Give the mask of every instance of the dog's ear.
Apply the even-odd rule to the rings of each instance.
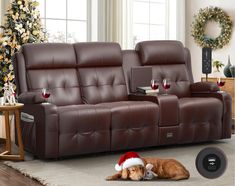
[[[119,179],[122,177],[121,172],[118,173],[111,176],[108,176],[106,179],[106,181],[118,180]]]
[[[153,165],[148,163],[146,166],[147,171],[148,170],[152,170],[153,169]]]
[[[123,179],[128,179],[129,177],[129,170],[126,168],[122,170],[121,177]]]

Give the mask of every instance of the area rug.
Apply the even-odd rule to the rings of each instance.
[[[109,153],[85,156],[68,159],[53,161],[30,160],[23,162],[16,162],[6,161],[5,164],[19,171],[26,176],[36,179],[44,185],[53,186],[103,186],[107,185],[112,186],[121,186],[125,185],[136,186],[140,185],[153,186],[204,186],[204,185],[211,186],[235,186],[235,135],[232,139],[226,140],[222,140],[211,143],[177,146],[173,146],[149,148],[137,151],[142,156],[157,156],[163,158],[174,158],[183,163],[190,172],[191,176],[189,180],[175,181],[164,180],[144,181],[105,181],[105,177],[114,173],[115,173],[114,166],[122,153]],[[206,147],[219,147],[226,153],[228,160],[228,166],[226,172],[220,177],[216,179],[207,179],[201,176],[197,171],[195,165],[195,160],[197,155],[201,149]]]

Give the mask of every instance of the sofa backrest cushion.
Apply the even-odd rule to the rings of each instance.
[[[106,102],[120,101],[127,100],[127,93],[125,80],[122,67],[122,57],[120,45],[116,43],[109,43],[95,42],[93,43],[78,43],[74,44],[74,46],[77,58],[78,70],[79,78],[82,94],[82,99],[84,103],[93,104],[99,103]]]
[[[42,88],[49,88],[51,93],[49,101],[57,105],[63,105],[80,104],[82,103],[76,66],[76,57],[74,49],[71,44],[53,43],[43,43],[39,44],[27,44],[22,47],[21,51],[24,57],[26,71],[26,75],[28,91],[32,92],[35,91],[41,91]]]
[[[157,65],[176,64],[185,64],[185,61],[184,48],[181,42],[177,41],[143,41],[145,42],[141,42],[136,45],[136,50],[138,51],[140,59],[142,65]]]
[[[87,42],[85,43],[78,43],[74,44],[74,47],[76,52],[77,58],[77,62],[79,67],[102,67],[121,66],[122,64],[122,57],[120,45],[116,43],[98,42]]]
[[[169,78],[171,82],[171,88],[169,89],[169,93],[174,94],[179,97],[186,97],[190,96],[190,85],[191,81],[190,71],[187,64],[188,63],[192,64],[186,60],[191,59],[186,56],[187,53],[181,42],[177,41],[145,41],[137,44],[136,49],[139,55],[141,64],[144,66],[152,66],[152,70],[153,78],[157,80],[161,83],[164,78]],[[160,85],[160,91],[163,91],[162,88]]]
[[[25,61],[27,70],[28,69],[34,69],[63,68],[75,68],[76,66],[76,62],[75,53],[72,45],[71,44],[59,43],[42,43],[40,44],[29,44],[23,45],[22,50],[24,54]]]

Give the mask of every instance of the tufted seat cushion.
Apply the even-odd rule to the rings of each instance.
[[[158,105],[150,102],[144,101],[123,101],[119,102],[103,103],[97,105],[108,108],[111,112],[111,150],[117,150],[135,148],[142,147],[153,146],[157,144],[157,136],[158,130],[157,126],[159,115],[158,117],[159,110]]]
[[[89,105],[74,105],[72,106],[68,106],[58,107],[59,123],[59,155],[62,156],[70,155],[85,154],[93,152],[101,152],[110,150],[110,131],[111,115],[110,110],[106,108],[101,106]]]
[[[213,98],[204,98],[197,97],[193,98],[180,98],[179,103],[180,111],[179,109],[180,117],[180,129],[179,140],[181,143],[186,142],[191,142],[195,141],[195,142],[212,140],[216,139],[220,139],[222,136],[222,121],[223,107],[222,103],[219,99]]]

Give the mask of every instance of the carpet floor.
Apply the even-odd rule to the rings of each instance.
[[[103,186],[107,185],[112,186],[120,186],[125,185],[136,186],[140,185],[153,186],[199,186],[235,186],[235,136],[233,135],[232,139],[226,140],[222,140],[210,143],[192,145],[174,146],[150,148],[137,151],[140,156],[156,156],[162,158],[174,158],[180,161],[189,171],[191,175],[190,179],[186,180],[178,181],[161,180],[143,181],[105,181],[105,177],[115,173],[114,166],[122,153],[104,153],[96,155],[82,156],[74,158],[55,161],[27,160],[23,162],[18,162],[4,161],[5,164],[19,171],[23,174],[39,181],[44,185],[53,186]],[[228,165],[224,174],[220,177],[216,179],[207,179],[201,176],[197,171],[195,165],[195,160],[197,155],[201,149],[206,147],[219,147],[226,153],[228,160]]]

